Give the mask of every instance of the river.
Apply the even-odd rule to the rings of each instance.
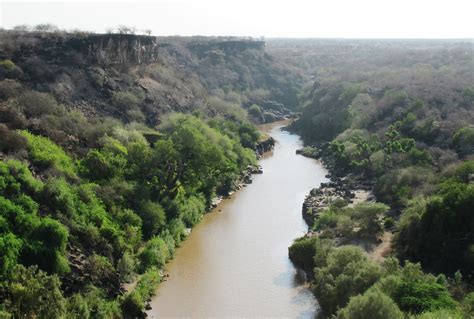
[[[169,278],[161,284],[148,312],[149,318],[314,318],[316,313],[316,301],[304,281],[301,273],[297,272],[288,258],[288,248],[294,239],[304,234],[307,228],[302,218],[301,209],[305,195],[313,188],[326,181],[324,168],[317,161],[295,154],[296,149],[301,148],[302,143],[298,136],[281,130],[282,122],[261,127],[276,140],[275,149],[260,161],[264,174],[253,176],[253,183],[234,194],[232,198],[224,200],[217,207],[204,217],[177,251],[175,257],[166,267]]]

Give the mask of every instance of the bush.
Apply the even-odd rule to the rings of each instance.
[[[446,182],[438,196],[429,197],[427,201],[419,200],[411,202],[410,206],[403,212],[399,226],[399,230],[394,239],[395,247],[399,256],[420,262],[425,268],[436,272],[453,273],[459,269],[468,278],[473,275],[474,263],[474,253],[472,245],[468,240],[458,240],[462,238],[469,238],[474,225],[474,216],[471,212],[474,205],[474,185],[455,182]]]
[[[146,314],[144,312],[145,304],[150,297],[153,296],[159,283],[161,282],[161,277],[157,269],[151,269],[142,275],[135,288],[132,292],[125,296],[121,303],[121,307],[123,314],[124,318],[146,318]]]
[[[339,319],[365,319],[369,318],[374,319],[401,319],[406,318],[392,299],[377,289],[370,289],[363,294],[351,298],[347,306],[338,311],[336,318]]]
[[[312,272],[315,266],[314,259],[316,252],[316,243],[320,240],[316,237],[303,237],[294,241],[292,245],[289,248],[289,258],[296,266],[301,268],[306,271]]]
[[[343,246],[330,252],[327,257],[327,263],[324,267],[315,267],[313,290],[318,299],[320,305],[322,309],[327,315],[334,314],[338,307],[344,307],[348,302],[350,297],[364,292],[374,284],[381,277],[381,270],[378,265],[368,260],[364,252],[361,248],[353,246]]]
[[[169,257],[170,257],[168,248],[165,242],[159,237],[155,236],[147,242],[143,250],[139,255],[140,265],[141,271],[145,271],[152,267],[162,268],[165,264]]]
[[[5,78],[11,78],[13,79],[21,77],[23,73],[21,69],[12,61],[8,59],[0,61],[0,80],[2,80]]]
[[[161,205],[157,203],[148,200],[141,203],[139,208],[138,213],[142,220],[142,231],[145,239],[149,239],[154,235],[158,234],[158,231],[165,225],[166,221],[166,216],[164,211]]]
[[[81,161],[81,168],[83,175],[91,180],[96,180],[101,181],[113,178],[124,174],[125,169],[127,162],[125,158],[120,155],[115,155],[110,152],[102,152],[98,150],[91,150]]]
[[[23,113],[22,113],[13,105],[7,103],[7,106],[0,106],[0,117],[4,123],[8,123],[8,127],[12,129],[22,129],[26,127],[28,123],[27,119],[26,118]]]
[[[402,282],[397,288],[393,297],[394,299],[403,311],[413,313],[419,313],[445,308],[452,309],[457,305],[450,295],[445,286],[435,283],[428,282],[410,281],[407,280]]]
[[[20,136],[17,132],[10,130],[7,126],[0,122],[0,152],[17,151],[26,148],[27,141],[24,137]]]
[[[6,100],[10,98],[14,97],[18,95],[22,87],[21,84],[13,80],[9,79],[4,79],[6,80],[0,81],[0,100]]]
[[[50,114],[55,115],[62,115],[65,111],[64,107],[60,106],[57,102],[54,97],[46,93],[39,92],[33,91],[26,92],[18,98],[18,102],[23,109],[25,113],[28,117],[39,117]]]
[[[180,210],[181,217],[186,226],[191,227],[197,224],[201,220],[204,213],[205,213],[206,207],[205,199],[200,196],[190,196],[179,201],[178,206],[179,212]]]
[[[60,282],[57,276],[50,276],[35,267],[24,268],[24,266],[18,265],[11,274],[8,280],[3,287],[5,290],[7,298],[3,302],[6,310],[12,314],[14,318],[60,318],[64,317],[66,310],[66,301],[62,295],[60,288]]]
[[[123,111],[134,110],[138,109],[143,99],[142,97],[135,93],[130,91],[125,91],[127,92],[114,92],[114,94],[112,97],[112,103],[116,106],[121,110]]]
[[[381,203],[360,203],[355,206],[351,214],[351,218],[355,220],[359,228],[358,235],[364,237],[368,237],[372,238],[377,236],[381,234],[383,230],[381,224],[381,216],[389,210],[388,206]]]
[[[468,126],[458,130],[453,137],[453,145],[456,150],[460,155],[464,157],[469,155],[474,154],[474,126]]]
[[[52,168],[68,177],[76,177],[76,167],[73,159],[66,154],[63,149],[45,137],[34,135],[26,131],[21,131],[20,135],[27,139],[29,155],[33,163],[42,169],[47,169]]]
[[[464,319],[469,318],[462,315],[462,314],[455,310],[445,309],[440,309],[433,311],[425,312],[421,314],[414,317],[414,319]]]

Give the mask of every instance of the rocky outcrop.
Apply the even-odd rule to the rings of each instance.
[[[275,142],[275,141],[272,137],[268,137],[268,138],[258,143],[255,149],[256,152],[259,156],[265,153],[270,151],[274,148]]]
[[[15,61],[24,61],[34,58],[40,58],[47,62],[62,65],[75,65],[98,64],[103,66],[114,65],[153,63],[157,61],[158,55],[158,44],[155,37],[129,34],[83,34],[51,33],[33,33],[22,34],[11,33],[7,40],[16,44],[11,46],[2,46],[0,53],[0,57],[11,58]],[[15,52],[9,52],[11,48]]]
[[[366,185],[350,181],[346,178],[341,178],[333,177],[331,181],[327,183],[322,183],[319,187],[312,189],[303,202],[302,213],[304,219],[310,228],[313,226],[315,218],[317,218],[321,211],[328,207],[337,200],[344,200],[351,206],[352,206],[360,202],[373,201],[374,197],[371,191],[370,185]],[[327,175],[328,178],[333,176]]]
[[[148,36],[121,34],[107,34],[105,35],[91,35],[82,40],[78,39],[73,39],[70,43],[82,50],[86,50],[88,56],[95,60],[98,64],[107,66],[108,65],[141,64],[147,64],[156,62],[158,57],[158,44],[155,37]]]

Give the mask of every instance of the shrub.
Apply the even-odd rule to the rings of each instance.
[[[153,268],[148,271],[142,275],[135,288],[132,292],[125,296],[121,303],[121,307],[123,314],[124,318],[145,318],[146,316],[143,311],[145,307],[145,304],[150,297],[153,296],[159,283],[161,282],[161,277],[157,269]]]
[[[375,237],[381,234],[383,230],[381,224],[381,216],[389,210],[388,206],[381,203],[360,203],[355,206],[352,213],[351,212],[351,217],[356,220],[359,227],[360,228],[358,234],[363,237]]]
[[[32,117],[38,117],[50,114],[55,115],[60,115],[65,112],[64,107],[60,106],[55,99],[55,98],[50,95],[49,94],[35,91],[26,92],[18,98],[18,101],[27,116]]]
[[[113,283],[116,279],[116,273],[115,269],[108,258],[95,254],[93,254],[87,259],[86,270],[89,275],[93,283],[97,285],[101,285]]]
[[[8,59],[0,61],[0,80],[2,80],[5,78],[14,78],[12,79],[18,78],[23,74],[22,70],[12,61]]]
[[[139,107],[142,100],[142,97],[130,91],[126,91],[124,92],[115,92],[112,98],[112,101],[114,105],[122,111],[137,110]]]
[[[460,155],[464,157],[469,155],[474,154],[474,126],[468,126],[458,130],[453,137],[453,145],[456,150]]]
[[[339,319],[364,319],[368,318],[375,319],[401,319],[405,318],[395,302],[389,297],[376,289],[370,289],[363,294],[351,298],[347,306],[338,311],[336,318]]]
[[[369,288],[380,278],[381,274],[380,266],[368,260],[364,252],[361,248],[353,246],[343,246],[330,252],[327,257],[327,264],[322,267],[316,267],[315,271],[313,289],[323,311],[327,314],[334,314],[338,307],[344,307],[352,296],[365,292]]]
[[[462,315],[462,314],[455,310],[449,309],[441,309],[433,311],[425,312],[414,317],[414,319],[464,319],[469,318]]]
[[[25,148],[27,143],[25,138],[21,136],[16,132],[11,130],[5,125],[2,123],[0,123],[0,152],[17,151]]]
[[[315,266],[314,259],[316,252],[316,242],[320,240],[316,237],[303,237],[294,241],[293,243],[289,248],[289,258],[296,266],[300,267],[306,271],[312,272]]]
[[[64,316],[66,311],[66,302],[60,290],[60,282],[57,276],[50,276],[35,267],[24,268],[24,266],[18,265],[11,274],[4,287],[7,299],[3,301],[7,311],[11,313],[14,318],[60,318]]]
[[[52,168],[68,177],[74,177],[76,174],[76,167],[73,159],[66,154],[63,149],[45,137],[34,135],[26,131],[21,131],[20,135],[27,139],[28,145],[28,152],[33,163],[42,169],[47,169]]]
[[[138,213],[142,220],[142,231],[146,240],[157,234],[160,229],[165,225],[166,220],[166,216],[164,211],[161,205],[157,203],[148,200],[141,203],[139,208]]]
[[[396,250],[401,257],[421,262],[424,268],[438,272],[453,273],[459,269],[469,278],[473,272],[474,255],[472,244],[460,238],[469,238],[471,231],[474,227],[474,216],[471,212],[474,205],[474,185],[455,182],[447,182],[443,187],[438,196],[431,197],[426,201],[419,200],[412,202],[402,215],[399,227],[399,231],[394,240]]]
[[[20,112],[16,107],[12,105],[7,102],[7,106],[0,106],[0,117],[4,123],[8,123],[8,127],[12,129],[22,129],[26,127],[28,123],[27,119],[26,118],[23,113]]]
[[[454,308],[456,304],[450,295],[445,286],[436,283],[415,281],[405,280],[397,288],[393,297],[394,299],[403,311],[413,313],[419,313],[445,308],[450,309]]]
[[[6,80],[0,81],[0,100],[6,100],[19,94],[19,93],[21,89],[21,84],[13,80],[9,79],[4,79]]]
[[[168,248],[165,242],[159,237],[155,236],[147,242],[143,250],[139,255],[140,265],[141,270],[144,271],[152,267],[162,268],[165,264],[169,257],[169,253]]]
[[[201,196],[190,196],[179,201],[178,206],[179,212],[180,210],[181,217],[186,226],[191,227],[197,224],[201,220],[203,215],[205,212],[206,206],[205,199]]]

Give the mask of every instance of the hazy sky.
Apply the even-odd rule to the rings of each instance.
[[[12,1],[0,0],[0,25],[6,29],[21,24],[33,25],[49,22],[66,29],[79,29],[103,32],[109,27],[115,27],[119,25],[135,26],[138,30],[151,29],[155,35],[224,35],[280,37],[327,37],[426,38],[474,38],[474,0],[284,0],[167,0],[122,2],[112,1]]]

